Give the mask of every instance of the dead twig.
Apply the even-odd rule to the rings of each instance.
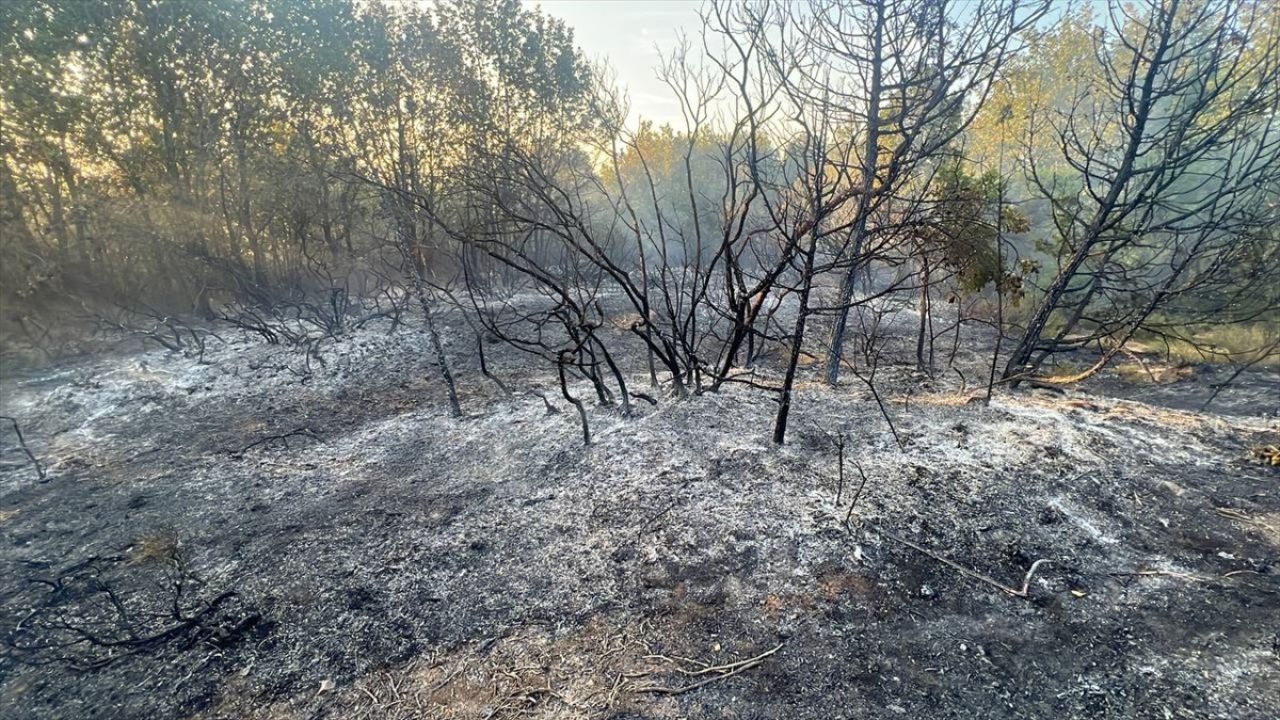
[[[445,687],[461,674],[466,668],[466,663],[462,662],[450,673],[428,690],[428,696],[434,695]]]
[[[845,481],[844,457],[846,441],[846,436],[841,432],[836,439],[838,455],[837,467],[838,471],[837,484],[837,491],[835,503],[836,507],[839,507],[841,503]]]
[[[1133,571],[1115,571],[1107,574],[1112,577],[1155,577],[1159,576],[1168,577],[1179,579],[1189,582],[1206,582],[1216,579],[1209,576],[1204,576],[1188,573],[1174,571],[1154,570],[1137,570]]]
[[[844,526],[848,527],[852,515],[859,499],[868,481],[868,478],[860,463],[855,460],[855,466],[861,478],[859,486],[852,499],[844,520]]]
[[[1264,521],[1251,516],[1244,512],[1233,508],[1223,507],[1215,507],[1215,512],[1220,515],[1236,521],[1246,525],[1253,526],[1272,533],[1280,534],[1280,528]]]
[[[1167,577],[1187,582],[1210,583],[1218,582],[1245,574],[1263,574],[1253,570],[1244,569],[1227,572],[1219,576],[1201,573],[1150,569],[1141,569],[1132,571],[1115,571],[1106,573],[1107,576],[1114,578],[1139,577]]]
[[[1264,349],[1258,351],[1256,355],[1247,362],[1238,365],[1234,371],[1225,381],[1211,385],[1213,391],[1200,407],[1201,412],[1206,411],[1209,406],[1224,389],[1233,383],[1246,371],[1263,360],[1273,355],[1280,347],[1280,337]]]
[[[773,648],[751,658],[715,666],[706,666],[696,670],[690,670],[677,666],[676,670],[685,676],[710,676],[690,684],[675,687],[656,684],[642,685],[631,688],[631,692],[671,695],[679,695],[734,676],[757,666],[782,648],[784,644],[780,643]],[[677,660],[663,656],[649,656],[647,657],[664,659],[675,664]],[[703,663],[691,662],[698,665]]]
[[[35,455],[30,449],[26,443],[18,423],[15,418],[7,416],[0,416],[0,420],[7,420],[11,425],[18,441],[19,447],[26,455],[35,469],[40,483],[47,482],[46,471]]]
[[[292,437],[307,437],[319,441],[320,437],[314,430],[308,427],[302,427],[284,433],[266,436],[248,444],[237,450],[228,452],[234,457],[242,457],[244,453],[253,448],[273,442],[281,442],[285,449],[289,449],[288,439]]]
[[[538,389],[534,389],[529,392],[541,399],[544,404],[546,412],[545,414],[549,416],[559,414],[560,411],[550,402],[545,393]]]

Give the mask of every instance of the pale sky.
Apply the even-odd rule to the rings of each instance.
[[[590,60],[605,59],[613,66],[620,83],[629,90],[633,122],[638,115],[658,123],[669,122],[680,129],[683,122],[670,89],[654,75],[659,59],[659,49],[669,51],[675,44],[681,30],[694,42],[699,42],[700,22],[697,12],[702,0],[526,0],[529,6],[540,6],[549,14],[561,18],[574,29],[575,41]]]
[[[616,72],[619,83],[628,89],[631,100],[631,119],[633,123],[640,117],[652,120],[657,124],[668,123],[681,130],[684,122],[671,90],[654,74],[660,58],[659,51],[669,52],[682,32],[699,48],[701,23],[698,13],[703,4],[703,0],[523,0],[528,7],[539,6],[549,14],[563,19],[574,31],[576,43],[590,60],[606,59]],[[1079,4],[1105,5],[1105,0],[1056,0],[1041,24],[1054,23],[1062,12]],[[1100,10],[1098,18],[1105,17],[1105,10]]]

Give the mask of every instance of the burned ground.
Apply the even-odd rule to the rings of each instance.
[[[748,387],[636,407],[634,418],[593,406],[594,444],[584,449],[572,411],[551,415],[527,390],[540,376],[517,356],[498,356],[494,365],[517,392],[510,396],[463,368],[463,420],[449,418],[419,337],[369,329],[328,348],[325,365],[306,378],[275,349],[240,341],[211,352],[205,363],[155,352],[118,354],[4,378],[3,413],[19,418],[30,446],[50,469],[43,483],[6,440],[0,506],[4,653],[0,684],[6,718],[600,717],[627,718],[1045,717],[1266,718],[1280,703],[1280,474],[1249,458],[1248,447],[1275,440],[1276,421],[1257,414],[1276,398],[1275,377],[1258,374],[1207,414],[1099,394],[1000,393],[988,408],[954,386],[886,366],[880,378],[903,445],[899,446],[863,387],[802,384],[794,433],[785,448],[769,444],[770,397]],[[840,488],[834,437],[848,435],[844,487]],[[116,645],[83,643],[82,630]]]

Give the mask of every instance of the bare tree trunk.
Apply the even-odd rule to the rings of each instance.
[[[880,112],[884,50],[885,8],[881,0],[874,3],[876,19],[871,38],[872,45],[869,59],[871,76],[868,91],[866,140],[863,152],[861,172],[861,192],[858,202],[857,215],[851,237],[850,264],[842,285],[832,331],[825,378],[828,385],[835,386],[838,382],[849,313],[857,280],[863,269],[862,255],[878,164],[880,136]]]
[[[804,264],[802,273],[798,312],[786,371],[781,389],[772,442],[779,445],[784,444],[792,399],[793,387],[799,360],[802,351],[805,332],[809,311],[809,299],[813,281],[813,271],[819,223],[815,223],[810,233],[810,245],[804,253]]]
[[[919,326],[917,335],[916,352],[917,370],[932,372],[932,334],[929,330],[931,325],[930,266],[923,247],[920,251],[921,272],[920,270],[921,286],[918,311],[919,315]],[[929,345],[926,359],[926,339]]]
[[[1004,337],[1004,289],[1006,277],[1004,266],[1003,240],[1005,189],[1004,162],[1005,125],[1013,110],[1007,105],[1003,110],[999,120],[1000,126],[998,168],[998,177],[995,232],[997,278],[995,286],[996,292],[996,335],[987,386],[983,402],[986,407],[990,405],[995,384],[996,373]]]
[[[1068,288],[1087,259],[1094,253],[1104,231],[1114,224],[1113,216],[1134,173],[1135,165],[1146,140],[1146,128],[1155,99],[1157,80],[1167,64],[1165,56],[1170,49],[1171,17],[1177,6],[1176,1],[1163,25],[1157,28],[1153,25],[1148,31],[1157,35],[1155,48],[1139,87],[1127,86],[1125,93],[1132,116],[1121,161],[1110,179],[1107,194],[1102,198],[1082,234],[1078,245],[1067,264],[1052,281],[1005,366],[1002,377],[1016,387],[1019,376],[1035,369],[1043,359],[1031,362],[1049,320],[1067,292]]]
[[[248,181],[247,150],[245,140],[242,136],[237,138],[236,152],[238,176],[237,183],[239,221],[240,231],[248,242],[252,256],[252,265],[255,284],[263,285],[265,281],[265,274],[263,260],[263,252],[260,239],[252,226],[252,219],[249,195]]]
[[[559,381],[562,395],[568,402],[574,406],[578,413],[582,429],[584,445],[591,445],[591,435],[586,412],[583,403],[578,399],[571,395],[568,388],[565,368],[566,358],[562,355],[561,360],[557,365]]]
[[[414,283],[414,288],[424,315],[424,329],[427,335],[442,378],[445,383],[452,417],[461,417],[462,413],[455,383],[442,342],[434,322],[433,313],[422,280],[415,276]]]

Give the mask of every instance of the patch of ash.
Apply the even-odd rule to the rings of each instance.
[[[1002,394],[987,408],[943,385],[886,403],[902,444],[861,388],[802,385],[789,445],[769,444],[774,401],[748,388],[636,406],[633,416],[588,404],[594,443],[582,448],[576,413],[552,392],[561,413],[550,415],[527,388],[551,380],[497,352],[491,361],[517,391],[508,397],[474,372],[461,372],[466,418],[448,418],[420,335],[359,332],[328,349],[325,366],[300,378],[297,357],[247,342],[212,348],[204,363],[155,353],[102,359],[67,376],[13,386],[3,402],[30,422],[32,445],[51,455],[51,481],[40,485],[12,470],[0,499],[0,621],[15,626],[39,597],[29,579],[88,557],[125,554],[145,537],[172,534],[206,587],[232,589],[263,618],[256,631],[216,649],[165,644],[86,674],[0,659],[0,693],[27,718],[91,715],[97,697],[110,717],[396,717],[397,707],[439,717],[707,717],[725,710],[760,719],[874,716],[893,705],[909,716],[1129,717],[1160,706],[1176,717],[1263,718],[1280,700],[1275,689],[1247,678],[1274,678],[1276,660],[1260,643],[1276,629],[1278,545],[1258,524],[1280,513],[1274,474],[1245,460],[1246,438],[1269,429],[1264,420],[1159,411],[1137,403],[1083,395]],[[649,654],[728,664],[780,644],[782,649],[750,670],[668,698],[637,690],[635,672],[665,683],[681,674]],[[834,437],[847,437],[843,488]],[[992,583],[1017,588],[1028,579],[1028,598],[1013,597]],[[254,444],[303,427],[312,433]]]

